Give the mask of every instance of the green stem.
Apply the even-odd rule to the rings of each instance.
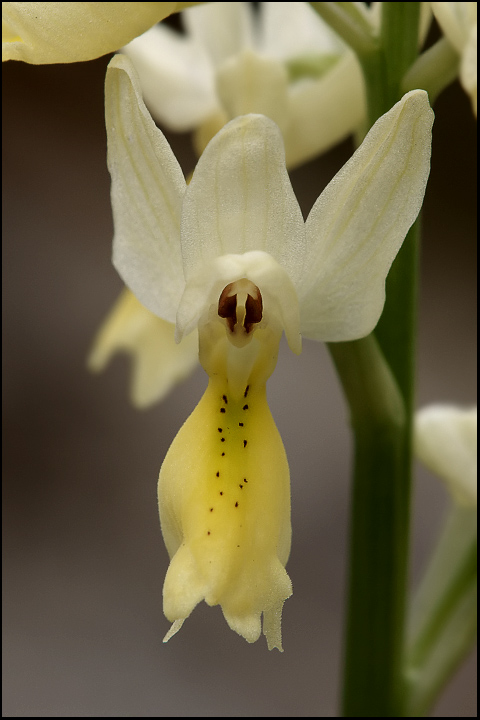
[[[455,507],[450,515],[413,603],[410,618],[410,639],[406,660],[406,671],[409,717],[423,716],[430,708],[448,678],[474,644],[476,627],[476,593],[477,529],[476,508]]]
[[[355,460],[353,496],[351,514],[350,560],[343,699],[343,717],[405,717],[405,684],[403,672],[406,597],[408,580],[409,526],[412,445],[411,432],[414,401],[414,361],[415,351],[418,223],[408,235],[387,279],[387,299],[384,312],[374,338],[330,347],[338,371],[352,411],[352,423],[355,435]],[[415,59],[418,42],[419,3],[392,3],[382,3],[382,18],[379,42],[356,50],[364,75],[367,98],[369,127],[402,97],[401,80]]]
[[[389,110],[403,95],[401,85],[402,79],[415,60],[417,55],[420,9],[420,2],[389,2],[382,4],[382,17],[379,41],[377,45],[357,54],[363,72],[366,90],[369,128],[383,114]]]
[[[386,285],[386,301],[383,313],[375,330],[375,334],[397,381],[405,401],[410,426],[413,414],[415,397],[416,343],[419,257],[420,233],[421,219],[420,215],[410,229],[388,275]]]
[[[405,417],[403,401],[397,385],[374,336],[369,336],[359,341],[328,345],[351,410],[351,421],[355,437],[354,481],[351,513],[350,554],[343,710],[344,717],[401,717],[403,688],[401,667],[403,636],[406,531],[408,527],[408,495],[405,491],[402,458],[405,451]]]

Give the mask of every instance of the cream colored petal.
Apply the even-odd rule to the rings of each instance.
[[[88,363],[90,369],[97,372],[103,371],[114,355],[120,352],[125,352],[133,358],[130,396],[134,405],[140,408],[144,408],[163,399],[175,385],[182,381],[194,370],[198,363],[198,334],[194,331],[179,344],[175,344],[175,325],[154,315],[144,308],[129,290],[125,288],[104,321],[95,339]]]
[[[444,481],[455,500],[461,505],[476,505],[477,501],[477,409],[464,409],[449,405],[432,405],[419,410],[415,417],[414,435],[416,455],[429,469]]]
[[[259,49],[275,58],[286,60],[301,55],[339,53],[345,48],[344,44],[308,3],[304,2],[262,2],[260,8],[261,35],[259,41]]]
[[[210,142],[200,159],[186,192],[182,216],[182,249],[187,277],[192,276],[198,268],[219,256],[261,250],[270,254],[288,273],[294,284],[300,279],[304,249],[304,225],[301,212],[286,171],[282,137],[276,124],[262,115],[246,115],[231,121]]]
[[[186,184],[180,167],[165,137],[156,127],[142,100],[138,79],[128,58],[117,54],[108,65],[106,81],[106,119],[108,146],[108,165],[112,178],[111,194],[114,222],[113,262],[121,277],[145,307],[164,319],[174,323],[178,304],[184,288],[184,281],[180,245],[180,215]]]
[[[174,131],[183,132],[192,130],[220,109],[216,94],[214,70],[210,58],[203,45],[184,35],[175,32],[163,24],[154,27],[125,46],[122,50],[132,61],[139,75],[144,100],[154,118]]]
[[[430,2],[421,2],[420,5],[419,32],[419,49],[423,46],[430,28],[433,16]]]
[[[339,61],[319,79],[307,79],[294,83],[289,90],[289,123],[284,135],[287,166],[290,169],[320,154],[344,139],[358,128],[366,118],[366,104],[363,77],[356,56],[348,50]]]
[[[471,27],[476,23],[477,13],[477,2],[431,2],[431,6],[434,14],[446,37],[460,55],[462,54],[470,32]]]
[[[235,56],[230,58],[217,69],[217,90],[220,102],[230,118],[251,113],[257,113],[265,115],[275,121],[283,133],[287,129],[289,120],[288,111],[288,77],[286,69],[282,63],[272,58],[262,57],[249,49],[245,49]]]
[[[465,47],[462,59],[460,71],[460,80],[464,88],[471,98],[473,112],[477,117],[477,29],[476,24],[472,29],[467,43]]]
[[[307,337],[325,341],[346,341],[363,337],[373,330],[382,312],[385,296],[385,280],[390,267],[421,207],[430,167],[431,131],[433,116],[426,92],[415,90],[407,94],[387,113],[376,122],[357,151],[330,183],[315,204],[306,222],[308,251],[306,257],[304,279],[299,291],[301,310],[301,333]]]
[[[118,49],[176,10],[178,3],[171,2],[3,2],[2,7],[2,60],[22,60],[32,64],[77,62],[95,58]]]
[[[214,2],[210,3],[199,3],[197,7],[185,11],[182,16],[188,36],[203,46],[209,54],[214,65],[218,66],[229,57],[252,45],[254,33],[253,18],[251,3],[241,2]]]
[[[171,622],[182,621],[202,598],[210,605],[220,604],[229,626],[251,643],[260,635],[262,613],[266,613],[264,629],[270,647],[281,649],[281,607],[292,591],[290,580],[284,568],[289,553],[291,529],[290,516],[289,470],[282,442],[268,408],[264,384],[251,384],[237,402],[232,398],[225,378],[217,377],[211,379],[206,393],[193,413],[178,433],[163,463],[159,479],[159,505],[162,530],[171,561],[164,584],[164,613]],[[179,627],[178,622],[166,639]]]

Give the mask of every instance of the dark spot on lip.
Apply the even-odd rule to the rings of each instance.
[[[239,504],[238,501],[235,503],[235,507],[238,507]]]
[[[247,410],[249,408],[248,404],[247,404],[243,406],[243,410]]]
[[[217,477],[219,477],[220,474],[219,471],[217,471],[216,476]]]
[[[225,452],[222,452],[221,456],[223,456],[221,457],[225,456]]]
[[[221,442],[225,442],[225,438],[223,436],[221,439]]]
[[[210,507],[210,512],[213,512],[213,508],[214,510],[213,506],[211,509]]]
[[[241,484],[239,484],[239,488],[242,489],[243,489],[243,485]]]
[[[224,431],[223,430],[222,428],[218,428],[218,430],[220,433]]]
[[[246,483],[248,482],[246,478],[244,478],[243,482]]]
[[[243,444],[245,448],[247,444],[247,440],[243,440]]]
[[[244,393],[244,396],[246,399],[249,389],[250,386],[248,384],[247,386]]]
[[[240,422],[239,425],[241,427],[245,426],[244,425],[244,423]]]
[[[223,491],[220,491],[219,495],[220,494],[222,497],[223,495]]]
[[[223,413],[227,412],[226,411],[226,409],[222,407],[221,409],[220,407],[220,412]]]
[[[223,395],[222,398],[224,400],[225,404],[228,404],[227,396],[225,395]]]
[[[210,531],[207,531],[207,535],[210,535],[211,534]]]

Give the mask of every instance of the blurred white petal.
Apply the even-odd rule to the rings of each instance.
[[[103,371],[116,353],[124,352],[132,357],[131,400],[136,407],[143,408],[162,400],[176,385],[187,377],[198,366],[198,334],[194,331],[179,344],[175,343],[175,325],[154,315],[144,307],[129,290],[125,288],[102,325],[96,337],[87,363],[91,370],[97,372]]]
[[[188,37],[175,32],[163,25],[157,25],[125,46],[122,50],[132,61],[141,78],[141,83],[144,100],[150,111],[158,120],[177,132],[185,132],[195,128],[219,108],[216,92],[214,68],[208,54],[203,45]]]
[[[366,116],[366,104],[363,78],[359,64],[354,54],[348,50],[332,68],[318,79],[308,78],[297,82],[290,87],[288,124],[284,133],[287,165],[290,169],[325,151],[351,134],[361,125]]]
[[[461,505],[476,505],[477,501],[477,408],[465,409],[450,405],[438,405],[426,406],[416,413],[414,430],[415,448],[416,455],[429,469],[443,480],[454,498]]]
[[[285,67],[273,59],[261,56],[248,49],[246,49],[228,60],[217,69],[217,89],[220,105],[225,109],[227,116],[232,118],[251,113],[263,114],[275,121],[284,134],[290,121],[289,114],[288,75]]]

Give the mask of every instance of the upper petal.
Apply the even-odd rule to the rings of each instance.
[[[123,280],[148,310],[174,323],[178,304],[184,287],[184,280],[180,246],[180,219],[182,202],[186,185],[181,169],[165,137],[156,127],[142,100],[138,79],[128,58],[117,54],[107,68],[106,85],[106,120],[108,144],[108,165],[112,178],[111,194],[114,222],[113,262]]]
[[[202,265],[219,256],[261,250],[270,254],[288,273],[294,284],[300,282],[304,249],[304,225],[302,215],[286,170],[282,137],[276,123],[261,115],[248,115],[237,118],[226,125],[209,143],[199,161],[185,195],[182,216],[182,249],[187,279]]]
[[[179,3],[171,2],[3,2],[2,7],[2,41],[2,60],[22,60],[33,64],[74,62],[89,60],[118,49],[176,10]]]
[[[407,94],[387,113],[376,122],[357,151],[330,183],[316,202],[307,220],[307,248],[304,281],[300,290],[301,316],[301,331],[306,337],[326,341],[346,341],[360,338],[372,331],[378,321],[384,305],[386,275],[408,231],[421,207],[430,167],[432,113],[425,90],[415,90]]]

